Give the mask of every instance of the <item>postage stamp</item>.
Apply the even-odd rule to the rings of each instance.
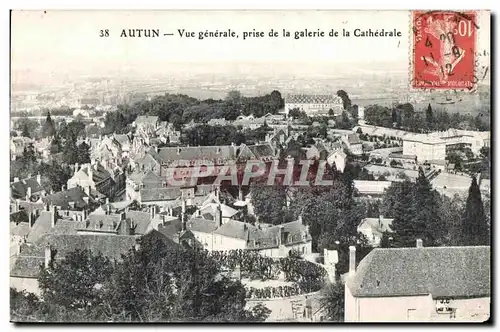
[[[413,33],[412,38],[411,65],[411,88],[423,89],[427,88],[436,89],[473,89],[478,80],[475,74],[475,60],[477,31],[478,27],[476,21],[477,13],[473,11],[462,12],[446,11],[413,11],[411,15],[411,21]]]

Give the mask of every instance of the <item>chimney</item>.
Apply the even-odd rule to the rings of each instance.
[[[89,204],[89,198],[90,197],[87,196],[83,197],[83,199],[85,203],[85,204]]]
[[[181,205],[181,210],[182,214],[185,214],[186,212],[186,202],[184,198],[182,198]]]
[[[154,206],[151,206],[150,211],[151,219],[154,219],[156,214],[156,206],[152,205]]]
[[[15,212],[21,211],[20,210],[20,199],[16,199],[15,202]]]
[[[93,181],[93,173],[92,168],[90,165],[88,168],[88,175],[89,181]]]
[[[51,205],[50,207],[51,221],[51,226],[52,228],[55,227],[56,219],[57,219],[56,214],[56,210],[55,206]]]
[[[382,221],[384,218],[384,216],[383,215],[379,215],[379,227],[382,227]]]
[[[178,148],[177,151],[177,155],[180,155],[181,149],[182,148]]]
[[[277,243],[278,246],[281,246],[282,245],[283,227],[284,226],[278,226]]]
[[[28,187],[26,193],[26,200],[30,200],[28,199],[32,196],[32,192],[31,187]]]
[[[50,244],[47,244],[45,248],[45,267],[46,269],[49,268],[50,263],[52,258],[52,250]]]
[[[218,227],[222,226],[222,213],[220,204],[218,204],[215,213],[215,222],[217,226]]]
[[[141,244],[137,243],[135,245],[135,250],[138,251],[140,250],[140,245]]]
[[[14,181],[12,182],[19,182],[19,177],[14,177]]]
[[[349,275],[352,276],[356,273],[355,272],[356,266],[355,267],[356,261],[356,247],[354,246],[350,246],[349,249]]]
[[[109,205],[109,199],[110,198],[106,197],[105,204],[108,205]]]
[[[111,214],[111,205],[110,207],[109,202],[106,206],[106,214],[109,215]]]
[[[243,201],[243,192],[241,186],[239,188],[238,195],[238,199],[239,201]]]
[[[90,186],[86,186],[85,188],[84,186],[84,191],[86,195],[90,195]],[[89,179],[92,180],[90,175],[92,174],[89,174]],[[87,199],[88,201],[88,196]]]
[[[423,248],[423,243],[422,239],[417,239],[416,242],[416,247],[419,248]]]
[[[298,220],[300,223],[301,224],[303,224],[303,220],[302,215],[299,215]]]
[[[21,248],[22,244],[21,240],[20,240],[17,245],[17,255],[20,255],[21,253]]]
[[[79,164],[77,163],[75,163],[74,168],[74,173],[77,173],[79,169]]]
[[[168,207],[168,215],[171,216],[172,216],[172,208],[170,207]]]
[[[40,186],[41,184],[41,176],[39,172],[37,175],[37,182]]]
[[[32,228],[33,224],[33,216],[32,212],[28,212],[28,218],[29,228]]]

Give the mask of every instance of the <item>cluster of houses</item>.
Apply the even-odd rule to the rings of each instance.
[[[246,222],[246,216],[254,214],[251,192],[244,193],[240,186],[237,194],[222,190],[220,186],[212,183],[170,186],[166,179],[165,169],[181,160],[211,160],[216,167],[251,159],[270,162],[283,156],[326,161],[340,172],[344,171],[349,158],[360,160],[366,153],[371,159],[386,162],[397,161],[401,166],[397,168],[365,161],[364,169],[377,178],[386,177],[377,181],[355,180],[354,185],[359,199],[379,200],[392,182],[402,180],[397,176],[401,171],[410,179],[418,177],[417,166],[427,162],[441,165],[448,148],[465,145],[477,153],[484,146],[489,146],[489,133],[453,131],[422,136],[388,128],[370,126],[363,123],[351,130],[340,130],[329,126],[327,139],[316,138],[313,143],[292,152],[288,147],[310,128],[291,121],[285,114],[268,114],[261,118],[240,115],[235,121],[212,118],[207,125],[232,125],[248,129],[257,129],[265,124],[271,128],[264,141],[253,144],[214,146],[183,146],[179,145],[181,133],[155,116],[140,116],[134,121],[135,134],[117,134],[83,139],[90,147],[91,163],[71,165],[73,174],[59,193],[44,187],[39,174],[11,181],[10,212],[11,286],[17,289],[39,293],[37,277],[40,265],[49,266],[52,260],[62,259],[65,254],[77,248],[87,248],[111,258],[118,258],[129,249],[137,245],[136,238],[153,231],[171,244],[214,251],[239,249],[255,251],[264,256],[277,258],[296,254],[307,257],[312,255],[312,240],[307,221],[301,219],[278,225],[271,225],[257,218],[254,223]],[[375,249],[357,265],[355,261],[355,248],[351,249],[349,274],[345,278],[345,316],[348,321],[472,319],[484,319],[489,311],[489,247],[424,248],[419,241],[416,248],[396,249]],[[285,110],[299,109],[309,115],[315,115],[342,112],[342,99],[337,96],[297,96],[285,98]],[[383,232],[391,232],[392,218],[381,217],[361,219],[357,230],[364,234],[373,247],[379,247]],[[392,137],[400,146],[367,152],[360,135]],[[46,158],[49,141],[40,143],[21,137],[11,139],[11,155],[19,156],[27,144],[36,144],[37,151]],[[443,167],[443,172],[431,171],[427,174],[438,188],[443,174],[450,176]],[[334,267],[338,260],[337,253],[324,252],[325,265]],[[181,177],[190,178],[191,165],[178,170]],[[191,121],[185,128],[197,125]]]

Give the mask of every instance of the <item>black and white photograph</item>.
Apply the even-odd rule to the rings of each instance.
[[[491,320],[491,155],[491,14],[486,10],[17,10],[10,11],[10,143],[9,242],[10,322],[19,323],[483,323]]]

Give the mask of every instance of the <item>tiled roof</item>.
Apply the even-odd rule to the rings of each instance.
[[[187,228],[192,231],[195,231],[205,233],[210,233],[216,230],[217,226],[215,222],[213,221],[202,218],[193,218],[188,222],[188,226]]]
[[[140,190],[141,202],[158,201],[163,201],[174,200],[181,197],[181,187],[168,187],[166,188],[145,188]]]
[[[51,218],[51,211],[41,211],[39,217],[35,221],[30,232],[29,233],[27,239],[28,242],[33,243],[37,242],[40,238],[47,234],[76,234],[76,230],[78,227],[78,223],[73,220],[58,218],[56,219],[54,227],[52,227]]]
[[[93,202],[93,199],[89,197],[81,187],[74,187],[69,189],[46,196],[41,199],[46,204],[50,204],[55,206],[59,206],[63,210],[68,210],[83,209],[89,205],[84,199],[85,197],[89,198],[88,202]],[[70,207],[70,202],[75,203],[74,207]]]
[[[56,252],[56,259],[64,258],[66,254],[77,249],[90,249],[92,252],[101,254],[112,259],[121,259],[121,255],[126,253],[128,250],[133,248],[136,242],[137,236],[105,235],[45,235],[34,244],[23,244],[21,248],[21,254],[16,261],[10,273],[11,276],[26,277],[30,277],[35,278],[38,274],[40,265],[44,264],[44,254],[45,247],[48,243],[53,247]]]
[[[335,95],[312,95],[296,94],[288,95],[285,99],[285,103],[290,104],[342,104],[342,99]]]
[[[134,233],[142,235],[146,233],[147,230],[151,223],[151,214],[148,212],[137,211],[129,210],[126,214],[126,218],[129,218],[132,223],[133,226],[134,224]]]
[[[349,144],[360,144],[362,143],[357,134],[349,134],[348,136],[348,140]]]
[[[405,296],[431,294],[434,298],[439,297],[466,298],[491,296],[490,286],[491,282],[490,269],[490,246],[465,247],[441,247],[374,249],[361,261],[354,276],[348,279],[347,283],[353,295],[359,297]]]
[[[108,170],[107,170],[99,163],[94,164],[96,165],[92,165],[88,164],[83,166],[75,175],[76,176],[81,174],[82,175],[86,178],[88,178],[89,171],[89,167],[93,168],[92,169],[92,179],[96,184],[101,182],[111,177],[111,175]]]
[[[44,190],[44,189],[37,181],[37,177],[35,176],[36,177],[32,177],[20,180],[21,181],[14,182],[10,184],[11,192],[11,196],[15,198],[25,198],[27,193],[28,187],[30,187],[32,195],[40,192]]]
[[[233,238],[241,239],[246,240],[248,236],[247,234],[251,225],[241,222],[233,220],[229,220],[222,225],[222,226],[217,228],[213,233]]]
[[[159,122],[159,117],[157,116],[138,116],[135,121],[136,124],[141,125],[143,124],[156,125],[157,122]]]
[[[248,147],[252,153],[253,153],[256,158],[261,158],[274,157],[275,155],[274,151],[271,145],[269,144],[260,144],[256,145],[248,145]]]
[[[161,148],[157,151],[162,160],[165,162],[177,160],[199,160],[203,159],[212,160],[221,158],[222,160],[229,159],[235,159],[236,156],[235,151],[235,147],[230,145],[228,146],[210,146],[188,147],[169,147]]]
[[[226,218],[230,218],[234,216],[234,215],[238,213],[238,210],[236,210],[224,204],[220,204],[222,215],[222,217]],[[200,209],[201,213],[208,213],[212,215],[215,215],[217,208],[218,204],[216,203],[208,203]]]
[[[159,225],[158,228],[158,232],[159,232],[169,238],[174,239],[177,233],[181,232],[182,228],[182,223],[180,219],[176,217],[165,216],[166,219],[164,223]]]

